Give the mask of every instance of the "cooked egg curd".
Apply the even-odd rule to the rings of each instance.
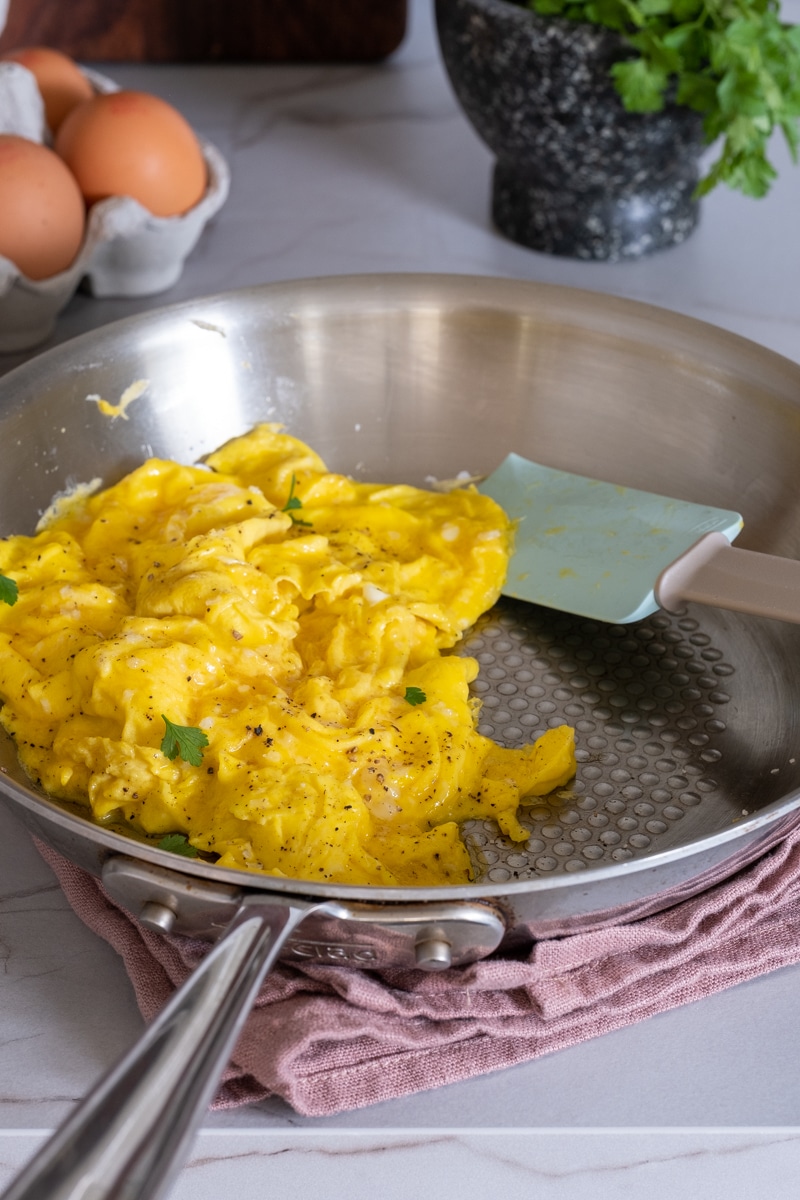
[[[521,842],[529,836],[516,815],[521,800],[560,787],[575,773],[573,731],[559,726],[523,749],[503,749],[476,731],[477,703],[468,693],[478,665],[470,658],[444,654],[498,597],[509,558],[511,523],[495,502],[471,488],[440,494],[405,486],[368,485],[329,471],[310,447],[266,423],[223,446],[199,467],[151,458],[114,486],[56,509],[34,536],[14,536],[0,543],[0,572],[19,587],[17,602],[0,604],[0,723],[15,739],[25,771],[52,796],[87,804],[97,822],[124,823],[148,839],[176,833],[220,865],[305,880],[400,886],[466,883],[472,874],[458,824],[469,818],[494,818],[505,836]],[[194,739],[195,751],[184,756],[164,740],[170,723]]]

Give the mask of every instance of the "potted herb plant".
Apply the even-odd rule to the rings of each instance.
[[[496,156],[492,192],[492,216],[498,228],[513,240],[541,251],[587,259],[632,259],[683,241],[697,224],[700,198],[720,182],[756,198],[765,195],[776,175],[768,155],[770,138],[780,129],[796,159],[800,110],[800,27],[781,23],[777,0],[436,0],[437,31],[445,67],[463,110]],[[704,154],[712,144],[719,152],[703,174]]]

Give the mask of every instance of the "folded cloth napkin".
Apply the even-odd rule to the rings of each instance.
[[[398,969],[369,972],[346,967],[280,963],[264,983],[222,1083],[216,1107],[230,1107],[277,1094],[303,1115],[329,1115],[472,1077],[526,1061],[635,1022],[800,960],[800,827],[739,873],[672,907],[639,919],[538,942],[525,960],[497,957],[437,974]],[[78,917],[121,954],[145,1020],[153,1017],[208,950],[207,942],[156,934],[144,928],[109,898],[98,881],[38,842]]]

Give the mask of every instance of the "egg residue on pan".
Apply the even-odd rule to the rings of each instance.
[[[215,859],[219,865],[304,880],[403,886],[468,882],[472,871],[458,825],[468,818],[494,818],[507,838],[528,839],[516,813],[521,800],[565,784],[575,771],[573,730],[558,726],[522,749],[503,748],[478,733],[469,685],[479,669],[473,659],[445,653],[499,596],[509,557],[511,525],[496,503],[471,488],[441,494],[402,485],[366,484],[329,471],[315,452],[274,425],[262,425],[213,453],[202,467],[151,458],[120,482],[65,509],[35,536],[13,536],[0,543],[3,599],[0,609],[0,723],[14,737],[26,772],[51,795],[90,806],[94,819]]]

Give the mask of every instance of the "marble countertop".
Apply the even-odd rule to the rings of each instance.
[[[228,202],[203,235],[180,280],[169,292],[143,300],[97,300],[80,293],[69,303],[48,346],[109,321],[171,302],[255,283],[319,275],[418,270],[496,275],[559,283],[643,300],[723,326],[800,362],[800,172],[777,145],[780,179],[767,199],[755,202],[722,190],[705,200],[700,227],[685,244],[643,261],[614,265],[547,258],[504,241],[488,222],[490,156],[458,109],[439,59],[428,0],[411,0],[408,37],[389,63],[373,66],[222,67],[102,67],[122,84],[153,90],[173,102],[227,157],[233,178]],[[203,1200],[232,1192],[240,1200],[258,1200],[264,1194],[394,1200],[422,1187],[448,1200],[525,1189],[539,1200],[594,1200],[647,1194],[650,1200],[670,1200],[679,1193],[742,1200],[758,1191],[774,1200],[795,1195],[800,1159],[800,1081],[793,1057],[800,968],[790,968],[521,1067],[338,1117],[308,1120],[276,1101],[208,1116],[171,1195],[175,1200]],[[102,1071],[132,1042],[142,1025],[120,959],[81,925],[13,814],[0,807],[0,1184],[5,1184]],[[31,355],[0,357],[2,373]]]

